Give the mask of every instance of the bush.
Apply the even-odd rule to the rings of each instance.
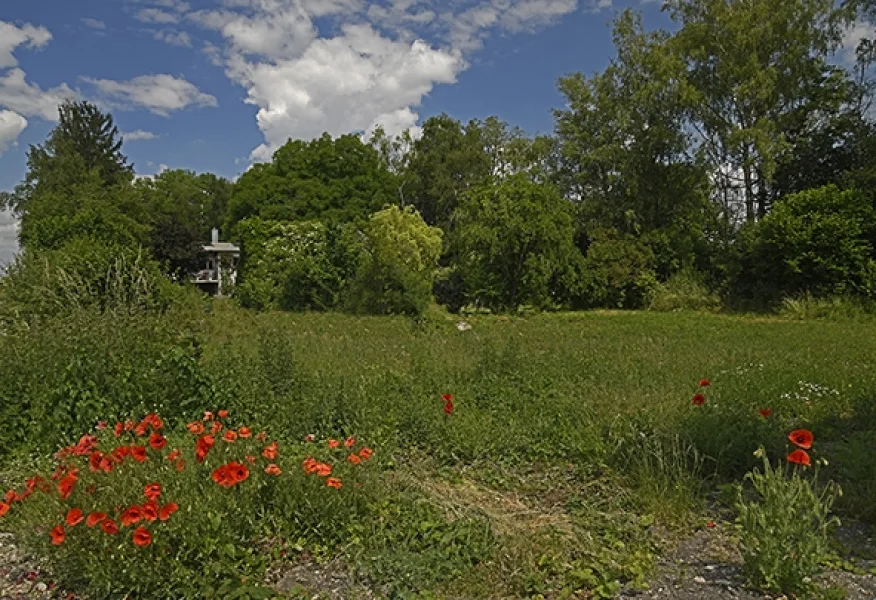
[[[648,306],[649,310],[661,312],[690,311],[717,312],[721,309],[721,303],[719,297],[705,286],[696,273],[689,270],[684,270],[674,274],[665,282],[656,284],[651,292]]]
[[[375,314],[400,314],[419,315],[423,313],[432,299],[432,290],[442,246],[442,232],[439,228],[428,226],[413,207],[402,208],[391,206],[372,215],[363,228],[366,240],[364,260],[348,293],[347,306],[354,311]]]
[[[130,420],[105,427],[57,453],[58,465],[53,475],[44,472],[28,479],[0,503],[0,519],[25,549],[39,554],[64,588],[103,598],[141,597],[170,598],[241,597],[244,593],[268,595],[258,584],[267,562],[263,547],[287,536],[298,541],[312,541],[332,545],[345,541],[358,516],[366,512],[371,491],[368,469],[373,451],[351,438],[318,443],[313,438],[293,444],[269,443],[265,433],[227,420],[227,412],[219,411],[214,419],[212,413],[187,425],[188,433],[165,430],[163,420],[153,412],[138,423]]]
[[[822,298],[817,298],[809,294],[794,298],[784,298],[778,311],[780,315],[787,318],[797,320],[820,319],[841,321],[858,319],[871,318],[873,314],[872,303],[860,297],[850,296],[834,296]]]
[[[869,238],[875,215],[870,201],[856,190],[842,191],[831,185],[790,195],[777,202],[771,213],[755,225],[743,230],[738,242],[735,274],[731,277],[734,292],[742,298],[769,305],[779,302],[782,298],[810,294],[815,297],[853,294],[876,298],[876,263],[873,258],[873,248]]]
[[[86,237],[71,239],[56,250],[38,251],[24,250],[8,268],[0,283],[0,317],[8,324],[19,319],[27,323],[71,311],[94,308],[100,311],[135,313],[150,312],[161,313],[177,303],[195,305],[197,296],[172,282],[163,274],[159,265],[147,257],[141,250],[105,243]]]
[[[327,310],[341,306],[349,282],[355,274],[361,259],[361,243],[352,226],[333,226],[317,221],[281,222],[250,218],[237,225],[238,236],[242,239],[244,258],[241,265],[241,277],[237,292],[241,305],[258,309],[280,308],[288,310]]]
[[[581,262],[579,278],[572,303],[575,308],[593,308],[597,307],[633,309],[643,307],[657,284],[654,268],[654,256],[650,248],[634,236],[624,235],[612,230],[597,230],[593,235],[584,260]]]

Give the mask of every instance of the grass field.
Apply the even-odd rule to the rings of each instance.
[[[349,557],[377,578],[450,595],[482,597],[570,594],[583,588],[608,597],[617,590],[616,581],[644,581],[665,540],[681,537],[728,512],[719,490],[758,463],[752,452],[761,444],[779,461],[787,454],[787,432],[797,427],[811,428],[819,442],[814,455],[829,459],[827,474],[841,482],[845,492],[837,508],[842,516],[874,522],[876,508],[876,324],[869,322],[786,321],[776,318],[619,312],[469,318],[470,330],[458,331],[455,317],[438,315],[417,324],[402,318],[357,318],[333,314],[254,314],[219,305],[205,327],[203,361],[235,398],[291,439],[311,433],[354,432],[378,448],[386,469],[386,493],[409,493],[438,509],[446,520],[467,525],[431,541],[415,522],[397,522],[400,538]],[[704,407],[690,404],[701,378],[711,379]],[[454,394],[455,413],[445,417],[441,395]],[[767,420],[758,413],[760,408],[774,411]]]
[[[178,386],[184,407],[162,406],[168,417],[168,449],[192,445],[184,424],[205,409],[228,408],[236,425],[267,426],[270,438],[284,443],[280,458],[285,479],[276,480],[283,506],[259,499],[274,483],[250,480],[239,498],[211,482],[208,472],[160,473],[181,504],[178,526],[155,528],[154,569],[145,564],[141,583],[157,590],[170,575],[182,583],[220,559],[232,582],[260,575],[267,559],[269,580],[295,598],[341,585],[342,597],[441,598],[610,597],[652,579],[658,558],[714,520],[732,553],[734,485],[761,461],[753,453],[762,445],[776,465],[789,453],[788,431],[803,427],[815,433],[812,459],[828,459],[819,480],[836,479],[845,491],[834,508],[842,519],[873,526],[876,516],[876,320],[823,321],[683,313],[604,312],[466,317],[471,329],[457,329],[460,318],[436,311],[423,320],[331,314],[253,313],[216,301],[208,313],[142,317],[84,313],[5,340],[3,359],[19,368],[7,388],[42,399],[31,417],[39,437],[77,411],[83,415],[66,434],[74,442],[93,417],[102,417],[119,398],[140,412]],[[301,441],[310,434],[318,440],[352,437],[375,450],[362,490],[351,483],[333,497],[301,475],[300,460],[311,448]],[[60,582],[83,587],[81,570],[89,568],[93,541],[109,539],[74,529],[70,542],[55,550],[45,531],[35,536],[33,549],[54,556]],[[44,446],[33,445],[0,471],[0,485],[17,486],[46,463]],[[21,516],[16,534],[27,536],[29,523],[52,525],[54,504],[15,504],[6,519]],[[226,521],[209,519],[228,512],[243,520],[235,531],[220,531],[230,543],[201,550],[200,530]],[[188,571],[178,570],[158,552],[174,539],[193,553]],[[135,495],[144,481],[135,467],[117,468]],[[122,539],[110,547],[122,561],[144,556]],[[105,589],[127,589],[110,570],[101,575]],[[445,415],[444,394],[454,395],[454,411]],[[691,403],[698,390],[707,396],[702,407]],[[162,350],[176,338],[185,350]],[[277,585],[284,575],[300,587]],[[241,452],[231,443],[222,452]],[[192,597],[223,597],[199,592]]]

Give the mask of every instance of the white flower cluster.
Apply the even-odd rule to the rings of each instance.
[[[831,396],[840,396],[839,390],[826,386],[812,382],[798,381],[798,382],[798,390],[791,392],[787,392],[781,395],[781,399],[792,399],[798,401],[804,401],[819,400]]]

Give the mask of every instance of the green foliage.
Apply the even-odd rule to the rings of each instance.
[[[664,312],[682,311],[693,311],[716,312],[721,309],[721,302],[718,296],[707,288],[698,274],[689,270],[683,270],[673,275],[665,282],[657,283],[652,292],[648,306],[649,310]]]
[[[372,215],[363,227],[365,238],[365,256],[347,295],[347,306],[355,311],[376,314],[401,314],[418,315],[423,313],[432,299],[432,289],[442,245],[442,231],[425,223],[419,213],[412,207],[401,208],[390,206]]]
[[[347,289],[361,262],[362,245],[353,226],[328,225],[319,221],[279,222],[251,218],[239,223],[235,231],[242,240],[241,278],[236,293],[242,305],[258,309],[281,308],[288,310],[327,310],[341,306],[347,293]]]
[[[508,178],[496,186],[484,186],[473,190],[463,202],[454,217],[458,231],[452,241],[452,252],[457,261],[459,274],[467,289],[469,302],[499,310],[517,310],[522,303],[544,307],[556,302],[556,290],[552,285],[576,258],[577,251],[573,243],[573,224],[568,203],[551,187],[534,183],[521,173]]]
[[[876,263],[873,258],[873,249],[869,239],[874,217],[872,205],[864,196],[853,190],[841,191],[832,185],[787,196],[779,202],[771,213],[742,237],[736,287],[737,292],[760,302],[771,303],[785,296],[808,294],[818,297],[855,293],[870,297],[876,294]]]
[[[829,554],[828,531],[840,521],[830,515],[831,508],[842,491],[832,482],[820,490],[816,481],[803,476],[799,469],[787,466],[772,467],[765,451],[761,447],[759,452],[763,457],[763,472],[756,468],[744,477],[751,485],[754,498],[748,500],[743,493],[743,487],[739,486],[736,508],[744,570],[750,583],[767,592],[797,595],[812,589],[811,577],[817,574],[821,561]]]
[[[630,235],[624,235],[612,230],[600,230],[593,233],[586,255],[580,265],[580,274],[573,300],[573,305],[578,308],[604,307],[609,308],[642,308],[651,296],[657,283],[656,275],[654,271],[654,255],[650,248],[639,239]]]
[[[310,142],[291,140],[275,152],[272,162],[257,165],[242,175],[235,185],[228,207],[226,229],[249,217],[259,217],[266,220],[321,220],[334,223],[347,222],[362,218],[386,204],[396,201],[397,193],[395,179],[374,148],[364,144],[357,135],[349,134],[333,139],[327,134]]]
[[[177,302],[184,303],[194,301],[185,289],[175,285],[165,277],[157,264],[149,259],[142,251],[123,246],[105,244],[88,237],[72,238],[58,249],[45,251],[26,250],[17,256],[0,281],[0,316],[8,324],[28,323],[82,309],[131,314],[148,313],[161,313]]]

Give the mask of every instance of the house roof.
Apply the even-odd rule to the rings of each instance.
[[[203,249],[208,252],[239,252],[240,248],[233,244],[226,242],[220,242],[203,246]]]

